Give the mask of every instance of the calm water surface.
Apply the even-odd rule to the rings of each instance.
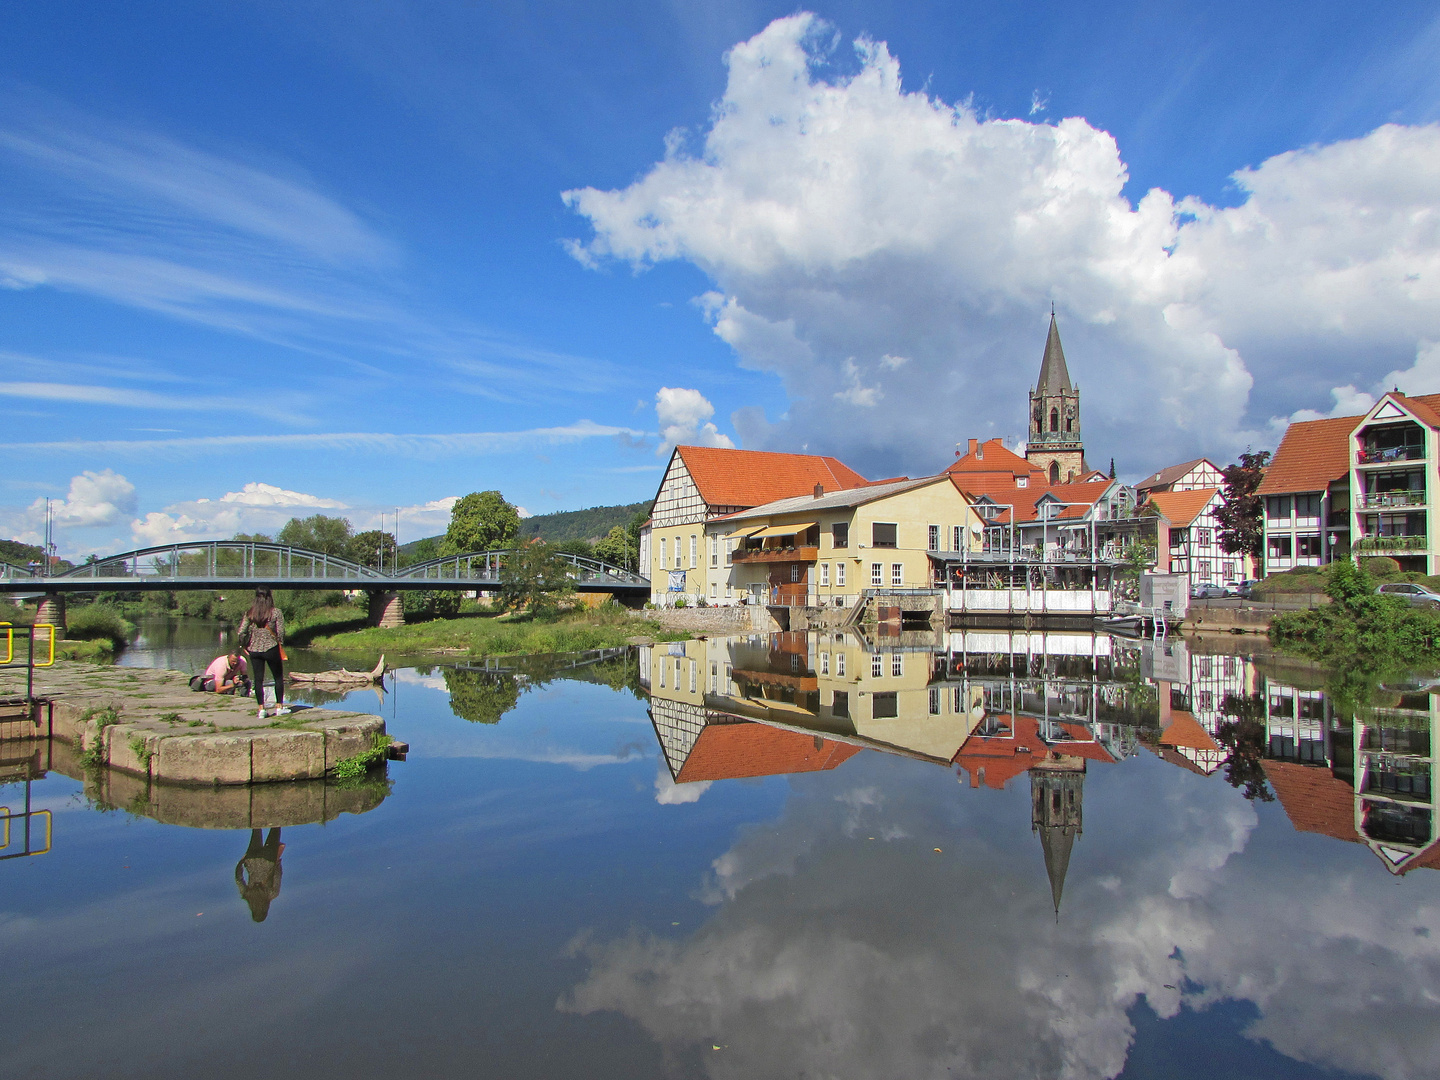
[[[213,827],[224,794],[205,789],[162,798],[79,775],[58,747],[28,788],[32,807],[53,811],[51,851],[0,862],[0,1002],[13,1020],[0,1075],[22,1077],[1303,1077],[1440,1075],[1440,895],[1431,774],[1438,702],[1421,683],[1394,688],[1367,724],[1336,716],[1316,677],[1272,660],[1072,634],[958,634],[872,646],[850,634],[715,640],[526,664],[524,671],[407,667],[343,704],[383,714],[411,755],[358,788],[297,792],[293,822],[273,833]],[[150,633],[124,660],[197,670],[218,643],[217,626]],[[25,784],[0,785],[0,803],[20,807]]]

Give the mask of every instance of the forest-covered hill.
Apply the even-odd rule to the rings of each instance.
[[[651,500],[629,504],[595,507],[574,511],[564,511],[534,516],[521,520],[520,533],[521,538],[537,537],[552,542],[572,540],[596,541],[602,538],[615,526],[626,527],[638,512],[649,512]],[[401,545],[402,554],[411,554],[414,548],[423,541],[417,540]],[[438,543],[440,536],[430,538]]]

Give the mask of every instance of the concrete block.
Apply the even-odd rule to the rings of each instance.
[[[213,784],[246,784],[251,782],[251,737],[247,734],[222,734],[174,736],[160,740],[152,774],[157,779],[169,782]]]
[[[104,729],[106,761],[112,769],[116,769],[146,777],[150,776],[150,767],[159,741],[157,733],[132,724],[115,724]],[[143,759],[133,744],[136,740],[151,756],[150,760]]]
[[[150,816],[149,785],[147,777],[129,774],[112,769],[103,770],[99,778],[98,793],[104,803],[138,815]]]
[[[332,770],[339,761],[371,749],[373,734],[384,734],[384,720],[375,716],[351,714],[319,719],[306,725],[308,729],[318,730],[325,735],[325,770]]]
[[[325,769],[325,738],[321,732],[303,730],[272,730],[252,732],[251,765],[251,781],[258,782],[305,779],[323,777]]]

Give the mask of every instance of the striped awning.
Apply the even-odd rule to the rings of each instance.
[[[749,538],[760,538],[775,537],[800,534],[818,526],[818,522],[774,526],[761,529],[754,533],[749,534]]]

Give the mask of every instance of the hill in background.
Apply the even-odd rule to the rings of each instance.
[[[597,541],[607,535],[613,526],[626,527],[637,513],[650,510],[651,500],[628,504],[596,507],[574,511],[566,511],[532,516],[521,521],[519,536],[523,539],[538,538],[551,542],[561,542],[571,540]],[[400,551],[407,555],[422,541],[418,540],[401,545]],[[438,541],[441,536],[430,538]]]

